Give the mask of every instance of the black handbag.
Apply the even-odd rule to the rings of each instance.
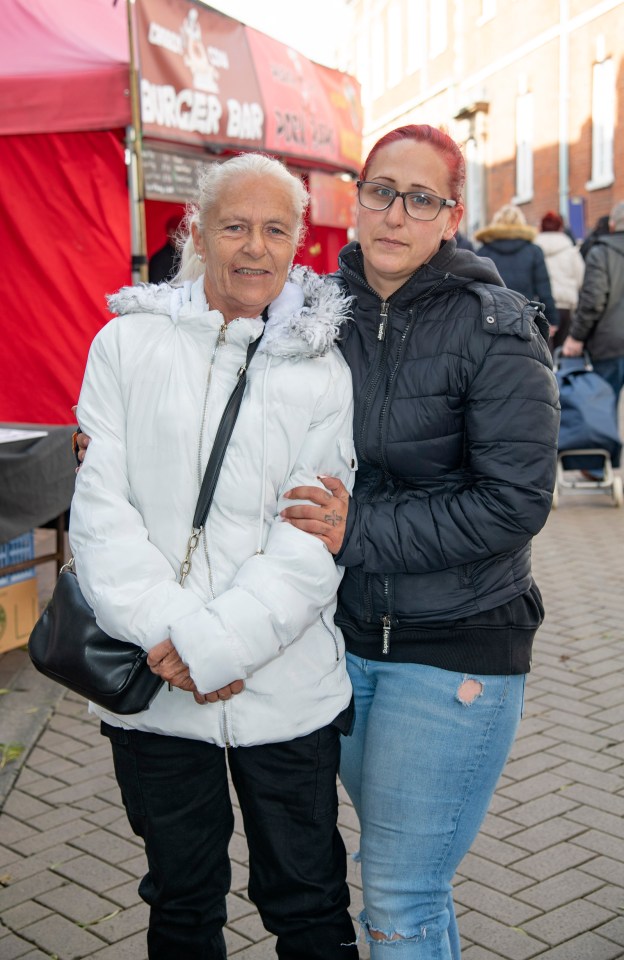
[[[151,671],[147,663],[147,652],[136,644],[112,638],[97,625],[94,613],[83,596],[74,570],[73,557],[60,573],[51,598],[30,635],[28,651],[35,668],[44,675],[114,713],[122,715],[137,713],[148,708],[164,681]],[[182,565],[180,582],[183,583],[190,569],[190,556],[199,541],[214,494],[220,469],[239,410],[245,386],[247,368],[260,342],[260,337],[249,345],[245,364],[239,369],[237,383],[227,403],[217,431],[202,483],[193,522],[193,528],[186,557]],[[266,309],[262,317],[266,321]]]

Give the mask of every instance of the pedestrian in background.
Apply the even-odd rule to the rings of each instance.
[[[543,252],[534,242],[538,230],[528,225],[521,209],[509,203],[497,211],[489,225],[475,233],[475,239],[483,245],[477,251],[479,256],[488,257],[494,262],[506,286],[521,293],[530,300],[536,300],[544,304],[544,312],[550,328],[551,336],[555,335],[558,322],[558,316],[551,290],[550,282]]]
[[[580,356],[586,348],[589,352],[594,370],[604,378],[614,390],[617,410],[619,396],[624,384],[624,202],[619,202],[612,209],[609,216],[609,233],[596,238],[587,255],[584,280],[580,293],[577,311],[572,321],[569,335],[564,342],[562,351],[565,356]]]
[[[165,244],[155,252],[149,260],[148,269],[149,283],[158,283],[170,281],[174,276],[178,268],[180,259],[176,244],[177,233],[180,228],[182,217],[178,214],[169,217],[165,226],[167,238]]]
[[[553,350],[562,345],[568,332],[573,312],[576,308],[585,270],[585,263],[577,247],[565,232],[563,218],[555,211],[548,211],[541,220],[541,231],[534,241],[543,251],[550,281],[551,289],[558,316],[558,327],[550,342]]]
[[[580,249],[581,255],[585,261],[589,252],[589,251],[595,242],[602,236],[609,233],[609,215],[605,215],[598,218],[594,227],[582,243]]]

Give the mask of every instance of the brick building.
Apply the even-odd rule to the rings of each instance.
[[[464,148],[468,169],[464,230],[469,234],[486,223],[502,203],[519,203],[529,222],[537,226],[546,209],[559,210],[581,238],[615,202],[624,199],[624,0],[350,0],[352,26],[343,51],[343,67],[356,74],[362,85],[365,151],[385,132],[403,123],[425,122],[444,127]]]

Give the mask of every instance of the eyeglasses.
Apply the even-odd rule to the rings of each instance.
[[[413,219],[425,221],[431,221],[437,218],[443,206],[454,207],[458,204],[455,200],[442,198],[425,192],[401,192],[385,185],[372,181],[357,181],[359,203],[364,207],[371,210],[382,211],[388,209],[394,202],[397,197],[401,196],[406,214]]]

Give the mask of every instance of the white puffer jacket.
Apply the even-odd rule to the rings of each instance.
[[[578,304],[579,292],[583,283],[585,264],[580,252],[568,236],[563,231],[547,231],[538,234],[534,242],[540,246],[544,254],[553,297],[557,308],[574,310]]]
[[[342,571],[322,542],[279,519],[283,493],[298,484],[319,484],[318,475],[335,474],[352,490],[355,456],[352,435],[352,389],[350,372],[333,343],[346,305],[336,286],[301,268],[294,268],[282,294],[271,305],[263,339],[251,363],[241,409],[225,457],[202,541],[193,556],[192,568],[183,588],[178,583],[203,473],[220,418],[250,343],[262,333],[262,319],[235,319],[220,333],[224,317],[207,306],[202,279],[176,289],[166,285],[125,288],[110,299],[111,310],[120,314],[102,329],[92,344],[78,407],[79,425],[93,438],[78,476],[71,514],[70,539],[81,587],[103,630],[149,649],[170,636],[200,692],[211,692],[240,677],[246,690],[225,703],[197,705],[190,693],[163,687],[147,711],[121,719],[91,704],[91,709],[111,724],[236,746],[288,740],[306,734],[332,721],[349,703],[351,692],[345,668],[342,636],[333,623],[336,593]]]

